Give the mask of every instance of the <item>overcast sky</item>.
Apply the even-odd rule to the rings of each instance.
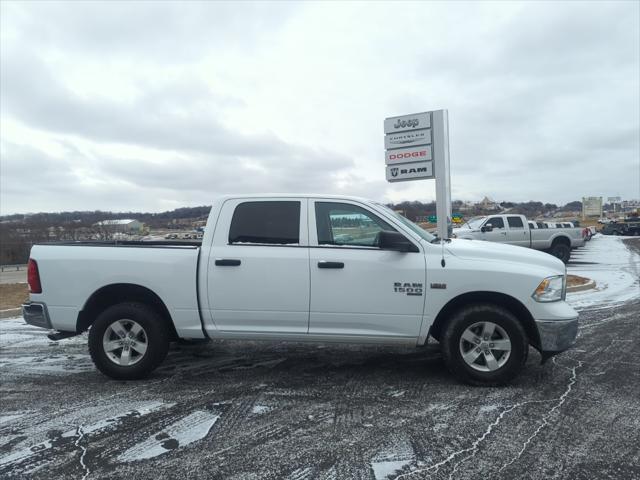
[[[1,213],[73,210],[159,211],[209,203],[219,193],[312,192],[351,194],[386,201],[435,200],[434,180],[387,184],[384,174],[383,118],[390,116],[442,108],[449,109],[452,198],[477,201],[486,195],[496,200],[565,203],[586,196],[640,197],[640,2],[408,2],[255,3],[183,2],[13,2],[1,1],[0,111]]]

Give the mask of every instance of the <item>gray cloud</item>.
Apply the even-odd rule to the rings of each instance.
[[[166,206],[209,203],[217,192],[318,191],[364,195],[378,199],[433,199],[433,182],[388,185],[383,179],[381,122],[384,116],[440,107],[450,110],[453,197],[474,200],[486,195],[502,200],[537,200],[564,203],[588,195],[640,196],[640,6],[637,2],[481,3],[341,4],[127,2],[2,2],[0,72],[3,212],[85,208],[162,210]],[[88,94],[79,86],[86,86],[98,69],[109,79],[118,71],[124,76],[99,94]],[[49,152],[40,137],[57,144],[64,154]],[[244,117],[254,120],[249,130],[237,121]],[[32,134],[15,134],[15,125]],[[117,156],[112,146],[125,146]]]

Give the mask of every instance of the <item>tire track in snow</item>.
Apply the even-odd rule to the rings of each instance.
[[[80,443],[84,437],[83,427],[80,424],[77,428],[77,433],[78,437],[74,444],[75,446],[80,448],[82,451],[79,461],[81,465],[85,472],[81,480],[86,480],[90,473],[90,471],[84,460],[87,452],[87,448],[80,444]]]
[[[542,416],[542,422],[530,436],[526,439],[517,455],[509,461],[502,465],[498,471],[501,472],[518,460],[523,455],[527,448],[544,427],[549,426],[549,418],[565,403],[567,396],[571,393],[573,386],[577,380],[577,369],[582,367],[583,361],[575,360],[579,363],[571,369],[572,373],[565,391],[558,399],[558,401],[547,413]],[[554,364],[557,364],[554,357],[552,360]]]
[[[576,370],[582,366],[583,362],[576,360],[579,364],[571,369],[572,373],[567,388],[560,397],[555,399],[543,400],[535,400],[520,402],[505,408],[491,424],[490,423],[484,433],[474,440],[471,446],[455,451],[439,462],[422,469],[418,469],[396,476],[393,480],[398,480],[411,477],[416,474],[427,473],[431,476],[439,472],[441,468],[450,463],[458,456],[469,453],[470,454],[455,463],[448,479],[454,479],[454,474],[463,463],[476,455],[481,444],[501,422],[505,415],[519,408],[530,404],[541,403],[557,402],[543,417],[544,422],[525,443],[523,451],[530,442],[539,432],[544,426],[548,425],[547,419],[564,404],[576,380],[577,375]],[[505,468],[504,464],[499,471],[501,472]],[[515,462],[522,453],[511,462]],[[556,364],[554,357],[553,362]]]

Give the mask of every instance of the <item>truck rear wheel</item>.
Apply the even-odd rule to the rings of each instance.
[[[564,243],[555,243],[549,251],[550,254],[556,257],[561,260],[566,264],[568,263],[570,258],[571,252],[571,248]]]
[[[93,362],[102,373],[112,378],[120,380],[132,380],[146,377],[164,360],[168,351],[170,335],[165,320],[145,304],[128,302],[114,305],[103,311],[97,318],[89,330],[89,349]]]
[[[460,380],[473,385],[486,386],[502,385],[510,381],[522,370],[528,355],[528,340],[524,328],[513,314],[504,308],[491,304],[475,304],[463,308],[454,314],[447,324],[440,343],[447,368]]]

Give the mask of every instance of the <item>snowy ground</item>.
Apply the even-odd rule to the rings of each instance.
[[[174,347],[163,366],[149,380],[129,383],[110,380],[96,372],[87,353],[85,336],[51,343],[43,331],[25,325],[21,319],[0,320],[0,478],[67,479],[128,478],[161,480],[177,478],[248,479],[467,479],[484,478],[640,479],[640,364],[636,355],[640,339],[639,259],[616,237],[597,237],[575,254],[568,271],[597,280],[598,291],[570,295],[568,301],[581,309],[581,328],[577,346],[542,366],[533,350],[523,373],[509,388],[473,388],[458,384],[448,374],[436,347],[421,350],[379,347],[240,342],[218,342],[196,347]]]
[[[626,247],[623,240],[635,237],[627,237],[605,236],[598,234],[589,242],[585,248],[574,250],[568,268],[568,273],[593,279],[596,283],[596,289],[573,293],[568,295],[568,302],[577,309],[592,308],[609,308],[614,305],[620,305],[632,299],[640,297],[640,256],[632,250]],[[640,241],[639,238],[632,241]]]

